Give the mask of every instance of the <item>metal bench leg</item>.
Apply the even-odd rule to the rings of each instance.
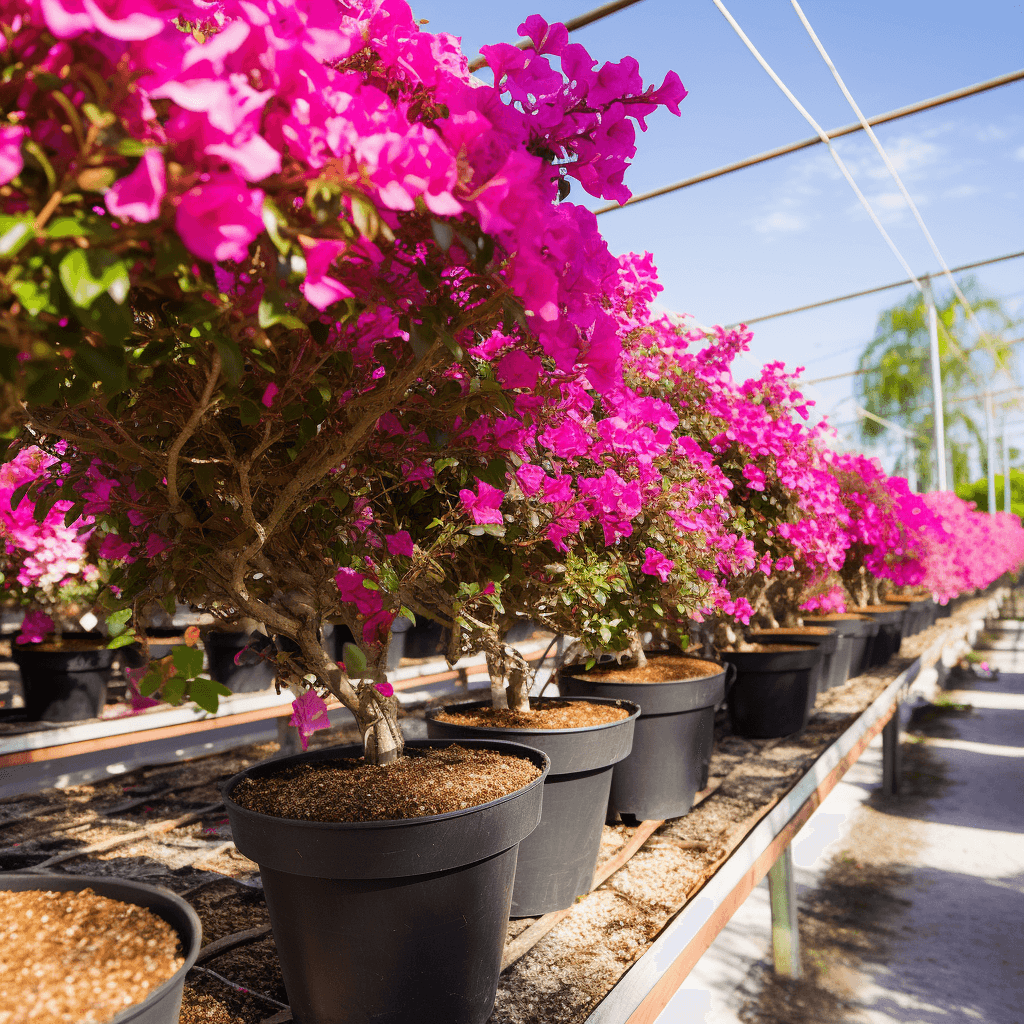
[[[899,719],[899,707],[893,716],[883,728],[882,732],[883,742],[883,767],[882,790],[884,795],[892,797],[898,796],[900,791],[901,765],[901,753]]]
[[[768,872],[769,889],[771,910],[774,963],[776,973],[796,980],[802,977],[796,898],[791,848],[787,845]]]

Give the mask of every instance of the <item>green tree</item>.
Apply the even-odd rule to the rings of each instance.
[[[944,399],[946,446],[952,460],[954,486],[968,483],[970,450],[977,444],[985,461],[983,388],[1002,373],[1014,378],[1013,350],[1008,333],[1021,323],[1006,313],[997,299],[984,295],[973,276],[960,281],[960,286],[995,346],[978,336],[952,291],[936,290],[936,308],[940,325],[938,337]],[[933,461],[934,403],[931,375],[928,315],[923,296],[917,292],[879,314],[874,335],[860,357],[855,387],[856,398],[865,410],[897,423],[916,434],[908,448],[916,462],[917,477],[923,489],[936,484]],[[860,424],[861,441],[873,444],[888,428],[865,417]],[[907,454],[901,454],[895,470],[908,475]]]
[[[988,482],[986,476],[978,480],[958,486],[955,492],[963,499],[975,502],[979,510],[988,512]],[[1024,519],[1024,470],[1010,467],[1011,511]],[[1003,512],[1004,477],[1001,473],[995,476],[996,508]]]

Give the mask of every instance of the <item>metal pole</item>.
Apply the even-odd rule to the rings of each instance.
[[[1005,420],[1005,414],[1002,435],[1002,464],[1004,476],[1003,495],[1003,510],[1006,512],[1012,512],[1011,473],[1009,459],[1009,450]]]
[[[990,515],[996,515],[995,464],[995,451],[994,422],[991,391],[986,391],[985,398],[986,433],[986,447],[988,494],[988,507]]]
[[[885,796],[896,797],[900,792],[901,770],[900,721],[900,709],[898,704],[892,719],[887,722],[882,731],[883,747],[883,758],[882,791]]]
[[[796,897],[791,848],[788,844],[768,871],[775,973],[794,979],[800,979],[802,975]]]
[[[907,462],[907,477],[909,486],[911,491],[917,492],[918,488],[917,470],[916,463],[916,452],[915,447],[912,441],[912,435],[908,432],[904,432],[905,449]]]
[[[938,491],[947,491],[946,460],[944,429],[943,397],[940,359],[938,341],[937,313],[935,305],[930,276],[925,275],[921,280],[924,287],[924,296],[927,307],[930,339],[930,355],[934,410],[934,426]]]

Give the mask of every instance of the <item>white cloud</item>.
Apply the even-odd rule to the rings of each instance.
[[[804,230],[809,225],[806,218],[787,210],[776,210],[757,220],[753,224],[756,231],[763,234],[776,233],[790,233]]]
[[[990,124],[986,126],[975,129],[975,137],[979,142],[1002,141],[1014,134],[1013,130],[1000,125]]]
[[[968,184],[964,184],[946,190],[943,194],[943,198],[954,199],[969,198],[981,194],[984,190],[976,186]]]
[[[1014,159],[1020,161],[1024,161],[1024,146],[1020,146],[1015,150],[1013,155]]]

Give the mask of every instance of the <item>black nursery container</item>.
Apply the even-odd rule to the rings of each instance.
[[[104,646],[106,639],[98,633],[72,632],[63,634],[63,641],[76,643],[85,641],[97,645],[77,650],[42,650],[40,645],[20,645],[12,643],[12,659],[20,668],[26,716],[31,721],[65,722],[98,718],[103,711],[115,653]]]
[[[836,659],[838,652],[838,632],[832,625],[814,624],[807,623],[817,628],[829,630],[823,633],[813,633],[803,632],[798,629],[791,630],[781,627],[773,629],[752,631],[749,636],[750,641],[766,644],[811,643],[817,646],[822,656],[818,668],[815,681],[814,693],[810,698],[812,708],[814,704],[814,696],[830,688],[841,685],[846,681],[846,675],[839,676],[844,667]]]
[[[276,673],[276,666],[273,660],[268,660],[262,656],[262,652],[273,647],[273,641],[259,633],[236,631],[209,630],[202,635],[212,678],[221,683],[234,693],[244,693],[261,691],[269,688],[273,683]]]
[[[804,616],[805,623],[812,625],[822,625],[834,629],[837,635],[837,645],[833,660],[829,687],[842,685],[850,678],[856,677],[864,671],[874,637],[878,631],[878,625],[870,617],[854,614],[834,613],[826,616]]]
[[[485,740],[498,737],[540,750],[550,758],[551,767],[544,786],[543,814],[538,828],[520,843],[511,908],[511,917],[537,916],[572,905],[577,897],[589,892],[596,867],[614,766],[630,753],[639,706],[628,701],[592,698],[552,698],[556,701],[588,700],[594,703],[613,704],[630,712],[628,718],[587,727],[570,729],[541,729],[469,726],[436,720],[438,713],[476,710],[491,706],[489,701],[463,703],[427,712],[427,731],[430,738]]]
[[[129,880],[59,874],[21,874],[5,873],[0,878],[0,890],[9,892],[32,891],[78,892],[89,887],[99,896],[146,908],[165,920],[177,932],[180,942],[180,954],[186,961],[177,972],[151,992],[143,1001],[125,1009],[109,1020],[111,1024],[178,1024],[184,984],[188,972],[194,964],[200,951],[202,935],[201,922],[192,907],[180,897],[164,888]],[[50,965],[52,970],[59,971],[59,963]]]
[[[704,659],[694,659],[707,663],[709,674],[701,678],[643,683],[605,681],[587,672],[583,666],[562,666],[558,689],[565,695],[593,698],[623,699],[639,704],[642,710],[635,724],[631,754],[614,767],[607,812],[611,818],[627,816],[640,820],[677,818],[690,812],[696,793],[706,786],[713,744],[715,707],[725,698],[726,667]],[[649,661],[663,655],[649,654]]]
[[[781,649],[743,652],[721,652],[722,660],[736,668],[736,679],[728,694],[727,705],[732,731],[738,735],[751,738],[780,738],[799,731],[807,725],[814,702],[817,675],[822,654],[818,645],[788,639],[784,645],[763,645]]]
[[[280,818],[246,810],[230,798],[242,778],[266,776],[293,766],[362,756],[361,746],[327,748],[261,763],[231,778],[222,787],[236,847],[258,864],[291,1010],[296,1024],[408,1024],[412,1021],[484,1024],[493,1009],[510,908],[518,845],[539,824],[548,758],[535,749],[501,741],[462,740],[459,746],[484,748],[530,759],[543,774],[519,791],[485,804],[435,816],[363,823],[324,823]],[[406,741],[406,750],[448,747],[449,740]]]
[[[897,606],[877,605],[858,607],[850,610],[856,613],[870,616],[879,625],[879,631],[873,642],[868,668],[884,666],[899,651],[902,641],[906,609]]]

